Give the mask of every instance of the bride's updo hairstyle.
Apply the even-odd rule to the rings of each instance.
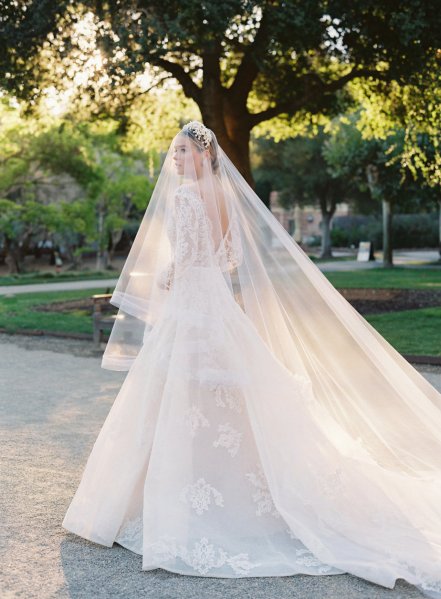
[[[218,173],[219,163],[217,149],[217,144],[213,132],[198,121],[192,121],[183,126],[181,134],[191,139],[200,153],[209,149],[212,169],[214,174]]]

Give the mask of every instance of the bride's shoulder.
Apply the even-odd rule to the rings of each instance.
[[[178,199],[186,198],[195,199],[200,199],[200,194],[197,185],[189,183],[183,183],[178,186],[175,193],[175,197]]]

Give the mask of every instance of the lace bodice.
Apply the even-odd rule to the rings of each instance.
[[[242,252],[237,217],[232,215],[228,230],[217,250],[214,246],[212,224],[205,210],[203,199],[188,185],[181,185],[176,192],[174,210],[167,222],[167,232],[173,251],[174,258],[171,266],[176,277],[180,276],[191,266],[217,266],[223,271],[232,270],[242,261]]]

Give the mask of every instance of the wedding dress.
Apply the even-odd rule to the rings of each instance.
[[[102,367],[129,371],[92,449],[77,490],[61,525],[67,530],[109,548],[115,542],[142,556],[142,570],[160,568],[183,574],[222,577],[353,574],[391,589],[399,577],[417,586],[429,597],[441,597],[441,396],[334,289],[252,191],[218,145],[214,133],[196,121],[185,126],[172,143],[142,223],[111,300],[119,309],[103,358]]]

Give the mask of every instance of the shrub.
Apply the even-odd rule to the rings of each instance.
[[[402,248],[418,248],[437,247],[439,243],[438,216],[435,212],[431,214],[397,214],[393,216],[392,233],[392,245],[395,249]],[[376,216],[353,215],[355,216],[334,217],[331,233],[332,245],[339,247],[349,247],[353,245],[358,246],[360,241],[371,241],[375,249],[382,249],[382,220]]]

